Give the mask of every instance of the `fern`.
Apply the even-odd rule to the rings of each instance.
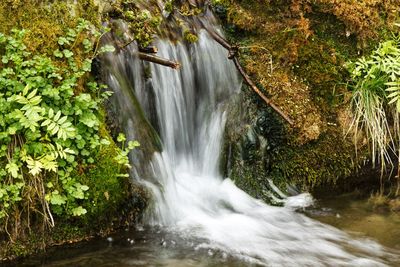
[[[76,129],[73,127],[71,122],[69,121],[67,116],[61,116],[61,111],[59,110],[54,116],[54,111],[51,107],[48,112],[48,117],[43,121],[41,125],[42,127],[46,126],[47,130],[47,132],[51,135],[57,135],[57,138],[65,140],[75,137],[76,133]]]
[[[371,144],[372,164],[380,163],[382,172],[385,168],[386,164],[393,166],[391,155],[395,153],[399,148],[396,142],[400,141],[400,133],[397,129],[399,123],[400,101],[400,39],[397,35],[393,35],[393,38],[380,44],[378,48],[368,57],[362,57],[354,63],[350,64],[350,70],[353,81],[351,85],[352,93],[353,121],[349,129],[354,129],[356,139],[359,132],[363,131]]]

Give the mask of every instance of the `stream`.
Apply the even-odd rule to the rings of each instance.
[[[213,40],[207,32],[203,30],[198,33],[199,40],[193,44],[161,38],[155,41],[159,57],[176,59],[181,65],[179,71],[151,63],[143,63],[131,52],[138,49],[132,43],[127,50],[108,55],[102,62],[104,79],[114,94],[111,100],[119,124],[129,140],[137,140],[142,144],[141,150],[131,154],[132,171],[130,175],[151,192],[152,200],[144,215],[144,227],[122,231],[111,236],[56,249],[51,249],[46,255],[21,262],[19,266],[268,266],[396,266],[400,265],[397,240],[400,240],[398,218],[394,215],[380,215],[365,211],[362,204],[344,198],[339,206],[336,200],[317,203],[317,208],[309,208],[313,203],[311,195],[306,193],[289,197],[277,189],[272,188],[282,206],[273,206],[253,198],[235,185],[233,181],[221,175],[219,163],[226,120],[232,97],[240,93],[242,83],[233,62],[228,59],[226,50]],[[161,147],[155,148],[151,143],[151,139],[157,139]],[[221,32],[217,25],[209,25],[217,32]],[[147,71],[147,78],[142,74]]]
[[[385,266],[393,263],[397,254],[372,240],[358,238],[306,216],[298,211],[312,205],[312,197],[306,193],[290,197],[276,189],[272,188],[282,207],[272,206],[253,198],[237,187],[234,182],[220,173],[219,158],[221,154],[225,126],[232,98],[240,93],[242,83],[233,62],[227,58],[227,51],[204,30],[199,30],[197,42],[193,44],[161,38],[155,41],[159,57],[176,59],[181,65],[179,71],[152,63],[143,63],[130,51],[137,51],[135,44],[131,44],[126,51],[111,54],[102,62],[104,79],[114,93],[112,101],[119,123],[129,140],[138,140],[143,146],[141,154],[132,153],[131,162],[133,166],[131,176],[148,188],[152,196],[151,204],[144,214],[145,229],[141,231],[127,232],[95,244],[103,244],[94,255],[68,259],[68,266],[79,265],[82,260],[82,266],[96,265],[109,266],[156,266],[160,265],[179,266],[237,266],[244,265],[279,266]],[[150,154],[148,142],[151,136],[158,136],[161,144],[161,149],[155,149]],[[213,31],[222,33],[217,25],[209,24]],[[103,260],[92,262],[99,257]],[[145,129],[144,122],[149,126]]]
[[[205,248],[201,246],[204,240],[183,238],[179,238],[179,234],[152,227],[148,228],[139,227],[135,229],[125,229],[106,237],[94,239],[90,241],[50,248],[47,253],[26,259],[7,266],[43,266],[64,267],[68,266],[97,267],[119,266],[123,267],[134,266],[169,266],[173,267],[190,266],[264,266],[245,261],[219,250]],[[346,232],[352,237],[360,240],[367,239],[372,239],[385,246],[389,250],[400,252],[400,215],[388,212],[373,212],[366,199],[356,199],[351,195],[343,195],[339,197],[319,200],[316,208],[307,209],[306,213],[313,218],[336,227]],[[394,259],[386,264],[390,266],[399,266],[400,261]],[[286,266],[284,265],[270,265],[274,266]],[[376,265],[363,265],[367,267]]]

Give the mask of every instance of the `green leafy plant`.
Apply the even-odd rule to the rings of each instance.
[[[79,176],[72,174],[94,163],[94,159],[99,148],[110,144],[113,140],[100,134],[101,118],[101,104],[111,93],[103,91],[104,87],[91,80],[89,74],[94,57],[102,53],[113,51],[113,47],[107,46],[99,47],[99,40],[103,33],[96,30],[86,20],[80,20],[76,28],[67,30],[66,34],[58,39],[58,48],[51,54],[33,54],[27,50],[23,41],[25,30],[13,30],[9,36],[0,33],[0,55],[1,59],[0,80],[0,219],[1,229],[8,233],[8,225],[12,224],[17,225],[17,221],[21,219],[21,211],[26,211],[27,222],[32,214],[43,218],[46,224],[54,225],[53,215],[78,216],[84,215],[87,211],[83,205],[89,194],[90,188],[79,181]],[[120,165],[127,165],[126,159],[121,157]],[[127,156],[128,151],[124,149],[117,153]],[[138,145],[135,143],[126,149],[132,149]]]
[[[117,138],[117,142],[121,143],[121,149],[114,159],[115,159],[117,163],[129,169],[132,166],[129,164],[129,160],[128,156],[129,152],[139,146],[140,146],[139,142],[130,140],[126,145],[126,138],[124,134],[120,133]],[[125,173],[124,174],[120,174],[120,176],[129,176],[127,175],[129,174]]]
[[[399,123],[400,99],[400,37],[393,34],[393,38],[380,44],[378,48],[368,57],[363,57],[351,64],[349,66],[353,83],[351,84],[352,92],[352,103],[354,118],[350,128],[354,130],[356,139],[359,132],[363,130],[371,146],[373,164],[380,163],[383,171],[387,163],[393,165],[391,154],[399,149],[398,142],[400,140]]]

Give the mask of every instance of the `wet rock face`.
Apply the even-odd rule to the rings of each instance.
[[[268,179],[273,166],[275,157],[279,152],[280,147],[284,145],[286,140],[284,126],[281,121],[274,112],[270,108],[265,106],[257,109],[248,97],[248,92],[246,91],[241,93],[240,98],[237,102],[231,105],[232,109],[228,117],[225,136],[225,151],[222,160],[225,165],[225,176],[229,176],[235,183],[239,187],[255,197],[269,202],[269,198],[267,194],[269,190]]]
[[[343,180],[356,172],[358,167],[353,164],[355,156],[354,147],[350,141],[344,139],[342,129],[335,124],[321,128],[319,123],[309,123],[306,130],[296,129],[307,135],[303,139],[315,140],[299,144],[298,137],[293,134],[294,129],[286,126],[276,114],[263,103],[259,102],[249,89],[243,88],[240,99],[231,105],[231,110],[227,122],[225,136],[225,152],[222,158],[222,165],[225,171],[225,175],[235,181],[236,185],[254,197],[268,201],[270,188],[268,179],[272,180],[282,191],[290,193],[287,187],[294,186],[302,190],[311,191],[317,190],[321,186],[337,184],[339,179]],[[359,158],[364,157],[359,153]]]
[[[258,116],[254,125],[254,128],[256,132],[269,140],[269,149],[275,148],[282,142],[284,133],[282,122],[278,120],[274,114],[269,108],[260,112]]]
[[[264,168],[266,172],[271,169],[272,155],[277,152],[279,145],[284,141],[284,135],[283,126],[280,121],[276,118],[272,111],[268,109],[264,109],[259,112],[253,122],[248,127],[247,133],[242,137],[241,146],[241,159],[248,164],[251,164],[262,158]]]

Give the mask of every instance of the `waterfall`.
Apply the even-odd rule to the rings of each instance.
[[[145,164],[138,155],[133,158],[133,165],[146,164],[146,171],[141,171],[136,168],[134,174],[138,180],[149,188],[153,195],[153,203],[147,213],[146,220],[148,224],[160,226],[185,238],[198,240],[196,248],[215,249],[252,263],[269,266],[385,266],[385,258],[389,255],[380,245],[368,240],[353,240],[346,234],[336,229],[313,220],[295,211],[296,202],[309,199],[308,194],[285,200],[286,204],[282,207],[270,206],[251,197],[236,187],[229,178],[222,177],[219,171],[219,157],[221,150],[226,114],[230,98],[240,90],[241,82],[234,66],[227,58],[227,52],[222,48],[205,32],[201,30],[198,42],[191,45],[159,39],[156,44],[159,50],[158,56],[175,59],[181,63],[181,70],[175,70],[151,63],[140,65],[138,59],[126,52],[110,55],[104,64],[108,69],[106,76],[108,85],[115,93],[114,102],[125,131],[129,137],[137,139],[142,143],[149,139],[155,140],[153,132],[155,128],[161,140],[162,151],[155,150]],[[142,68],[151,73],[150,78],[145,82]],[[140,116],[140,123],[135,123],[135,116]],[[133,45],[128,50],[136,49]]]

